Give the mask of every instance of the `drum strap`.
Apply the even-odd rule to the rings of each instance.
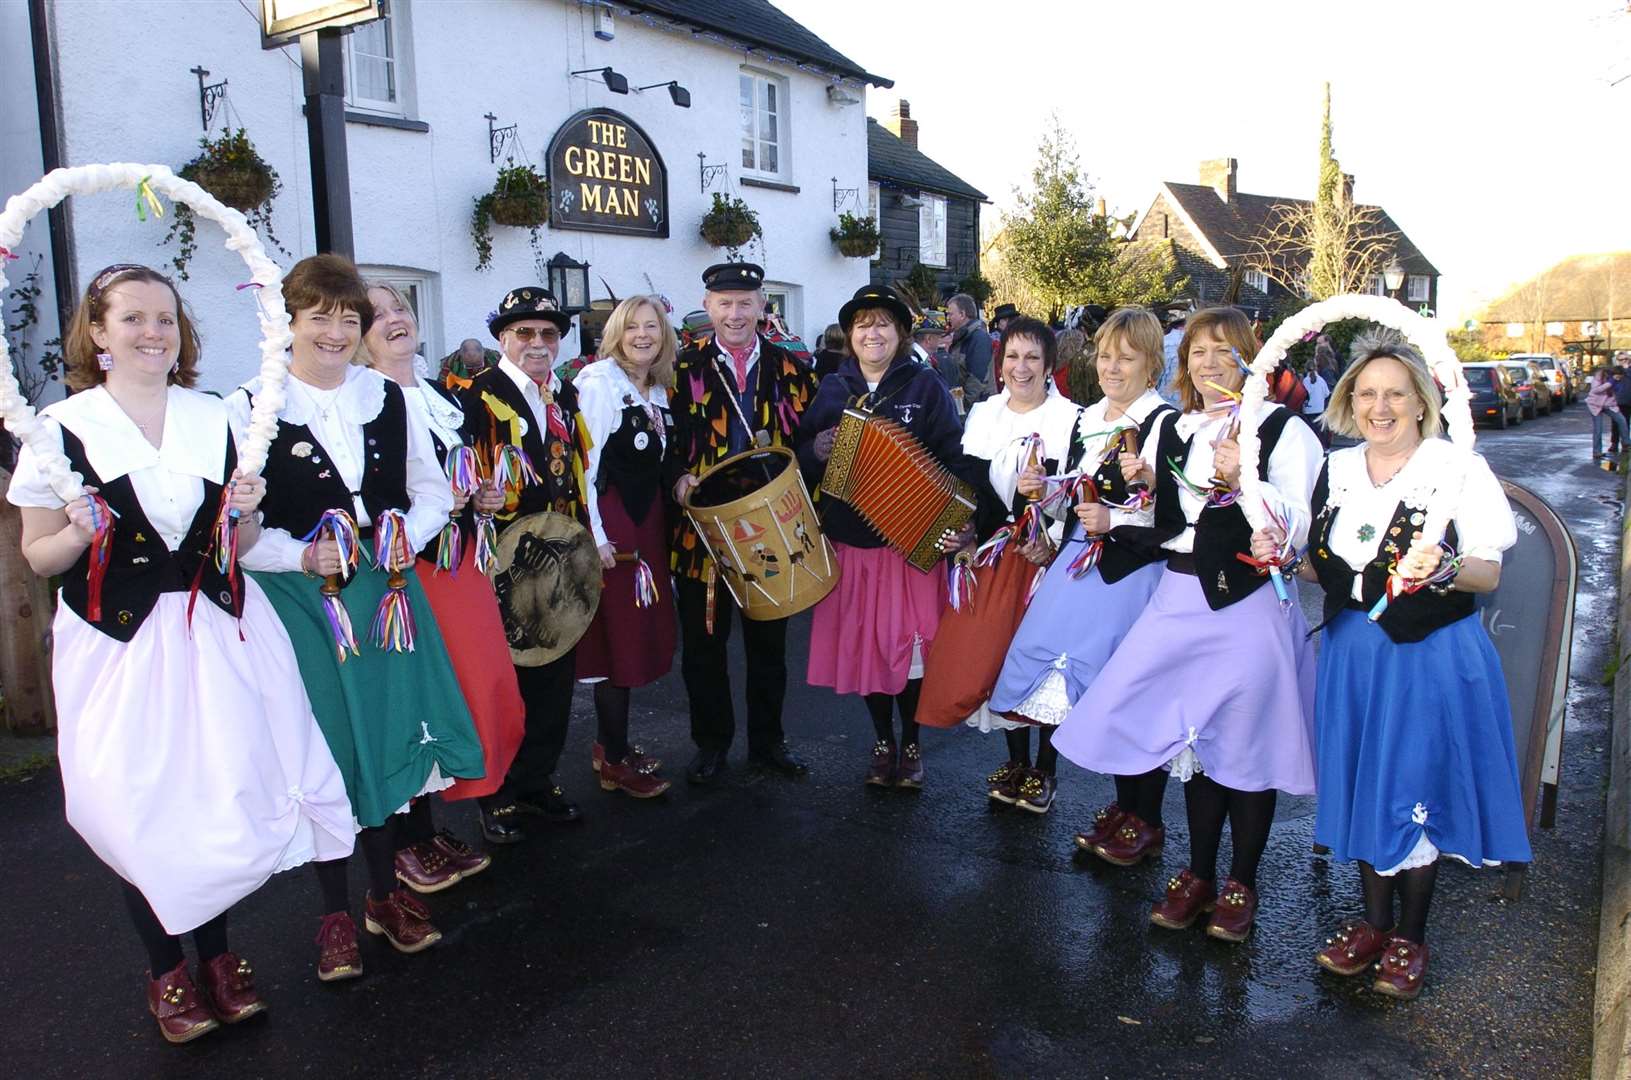
[[[715,611],[717,568],[715,564],[710,560],[704,573],[705,585],[705,632],[710,636],[714,633],[715,623]]]

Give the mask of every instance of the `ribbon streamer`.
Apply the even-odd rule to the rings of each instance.
[[[966,553],[959,553],[949,568],[949,603],[954,611],[962,612],[966,610],[972,613],[977,585],[977,578],[971,563],[972,561]]]
[[[338,660],[343,664],[348,654],[360,655],[359,645],[341,595],[341,583],[358,567],[359,547],[355,523],[348,512],[342,509],[332,509],[324,512],[316,526],[302,540],[315,546],[324,533],[336,543],[341,560],[340,573],[326,575],[320,589],[324,611],[336,645]]]
[[[1296,560],[1299,554],[1293,542],[1287,520],[1283,518],[1264,500],[1263,509],[1269,524],[1280,531],[1282,538],[1279,550],[1273,556],[1261,560],[1243,553],[1235,553],[1238,560],[1254,568],[1259,575],[1268,574],[1278,599],[1282,613],[1289,613],[1293,602],[1282,567]]]
[[[411,568],[415,555],[408,539],[405,517],[400,510],[392,509],[382,512],[374,526],[374,565],[388,572],[387,589],[378,606],[371,630],[371,641],[385,652],[412,653],[415,646],[415,626],[410,602],[405,590],[406,584],[405,570]]]
[[[98,493],[86,493],[94,529],[93,538],[90,546],[87,576],[87,607],[90,623],[101,621],[101,599],[103,585],[110,561],[114,521],[119,516]]]
[[[150,209],[155,219],[163,219],[165,209],[150,185],[151,176],[144,176],[139,181],[136,187],[135,203],[138,219],[144,223],[147,219],[147,215]]]
[[[477,513],[475,517],[475,565],[478,571],[486,576],[496,570],[497,560],[497,538],[496,527],[493,515],[489,514]]]
[[[654,574],[648,563],[636,551],[635,556],[635,575],[634,586],[636,607],[642,609],[652,608],[658,603],[659,595]]]
[[[1392,559],[1389,568],[1389,575],[1383,594],[1367,615],[1370,622],[1377,622],[1382,618],[1392,599],[1398,596],[1409,596],[1427,587],[1446,585],[1454,580],[1464,562],[1464,556],[1447,543],[1441,540],[1438,545],[1444,554],[1437,569],[1425,578],[1407,579],[1398,572],[1398,558]]]
[[[237,483],[234,478],[225,485],[212,531],[208,562],[201,561],[189,588],[186,619],[190,626],[205,567],[211,563],[227,578],[234,609],[241,613],[241,577],[238,571],[239,542],[238,527],[241,515],[229,505]],[[238,633],[242,641],[243,637],[241,626]]]

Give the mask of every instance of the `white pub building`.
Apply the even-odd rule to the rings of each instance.
[[[678,318],[701,305],[700,271],[727,255],[698,231],[717,194],[740,198],[756,213],[764,236],[741,251],[767,268],[767,291],[792,332],[814,345],[842,302],[869,279],[868,259],[843,257],[828,235],[841,210],[867,214],[867,89],[891,83],[863,69],[765,0],[662,0],[643,4],[587,0],[380,0],[381,19],[353,26],[344,36],[345,130],[355,256],[365,275],[396,282],[416,302],[429,368],[466,338],[486,339],[486,314],[514,286],[547,282],[547,263],[587,265],[587,291],[559,298],[569,309],[641,292],[668,296]],[[53,166],[119,161],[165,163],[177,169],[199,154],[199,138],[241,128],[284,185],[272,204],[273,259],[286,266],[317,249],[300,46],[264,47],[257,0],[9,0],[0,6],[0,198],[19,192]],[[43,292],[31,352],[57,333],[58,289],[70,308],[92,274],[113,262],[141,262],[170,273],[176,244],[160,244],[172,219],[139,221],[131,194],[70,198],[62,213],[36,217],[7,272],[14,286],[38,262]],[[202,386],[224,392],[255,373],[258,329],[242,263],[213,224],[200,220],[187,280],[177,282],[203,333]],[[550,181],[549,219],[533,242],[527,229],[493,223],[490,265],[479,270],[471,212],[508,164],[529,164]]]

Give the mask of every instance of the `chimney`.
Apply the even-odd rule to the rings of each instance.
[[[1233,203],[1237,193],[1237,179],[1238,161],[1233,158],[1221,158],[1202,162],[1200,166],[1200,183],[1213,188],[1225,203]]]
[[[1100,197],[1095,200],[1094,210],[1095,216],[1103,218],[1108,216],[1106,198]]]
[[[918,122],[911,118],[909,101],[903,98],[898,100],[892,114],[883,121],[883,126],[894,134],[907,145],[915,149],[918,145]]]
[[[1342,191],[1344,202],[1348,205],[1353,205],[1354,199],[1355,175],[1347,173],[1342,173]]]

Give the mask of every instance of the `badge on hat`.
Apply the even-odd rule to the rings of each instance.
[[[702,278],[705,289],[712,292],[729,291],[755,291],[763,287],[765,271],[761,265],[747,262],[728,262],[709,266],[703,273]]]

